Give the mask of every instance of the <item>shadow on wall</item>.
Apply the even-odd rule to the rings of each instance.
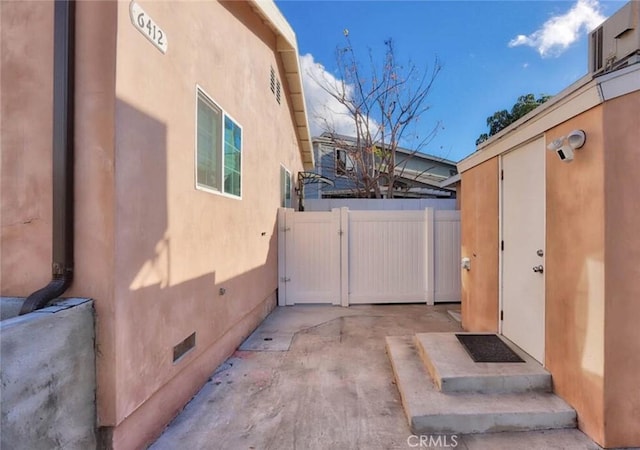
[[[165,124],[159,121],[121,100],[116,101],[116,121],[118,128],[116,139],[116,238],[118,243],[124,243],[116,253],[116,270],[125,269],[120,279],[126,280],[126,285],[130,286],[134,282],[141,286],[152,284],[158,281],[169,284],[170,241],[168,234],[168,179],[167,130]],[[133,274],[138,274],[139,280],[131,280]],[[143,266],[145,270],[137,270]],[[193,152],[187,152],[190,157]]]
[[[129,318],[117,324],[120,345],[117,360],[120,367],[117,397],[125,401],[119,407],[128,416],[112,436],[114,447],[138,448],[151,443],[204,384],[217,367],[247,338],[276,305],[277,271],[277,226],[274,224],[269,243],[269,253],[264,265],[247,271],[238,276],[222,281],[216,281],[216,271],[181,283],[165,286],[160,282],[130,291],[124,307]]]
[[[137,371],[137,364],[131,363],[127,368],[121,365],[128,352],[127,346],[143,344],[120,338],[135,324],[142,334],[149,323],[143,310],[133,315],[128,304],[128,289],[131,271],[135,274],[146,261],[154,258],[156,244],[164,240],[168,225],[167,198],[167,128],[164,123],[122,100],[116,99],[114,112],[115,116],[114,155],[107,155],[102,146],[103,133],[114,133],[114,130],[105,130],[96,121],[93,93],[82,91],[76,118],[79,147],[85,149],[77,155],[80,171],[78,181],[76,229],[76,279],[70,291],[79,296],[87,290],[95,297],[96,327],[97,410],[99,427],[116,425],[122,416],[119,403],[122,373],[130,370]],[[114,257],[113,261],[96,260],[96,255]],[[111,230],[111,236],[103,236],[94,230]]]
[[[277,200],[274,198],[273,219],[265,223],[255,223],[256,236],[240,236],[237,230],[229,229],[225,217],[232,216],[236,219],[247,216],[246,210],[262,199],[244,197],[241,201],[195,190],[193,139],[185,139],[184,145],[167,146],[167,125],[121,100],[117,100],[116,169],[116,270],[112,311],[106,305],[98,315],[98,324],[114,333],[99,334],[99,369],[107,383],[99,385],[99,401],[113,408],[114,420],[101,423],[100,440],[133,448],[152,440],[204,383],[209,375],[254,329],[276,304],[277,274]],[[230,273],[229,265],[238,268],[238,275],[221,279],[217,273]],[[254,267],[242,267],[242,260],[253,261]]]

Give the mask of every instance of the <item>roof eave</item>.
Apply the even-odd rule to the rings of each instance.
[[[296,36],[293,30],[273,1],[269,0],[249,0],[254,10],[277,35],[276,48],[281,57],[287,81],[288,89],[292,107],[304,170],[312,170],[315,164],[306,108],[304,98],[304,94]]]
[[[462,173],[506,151],[531,140],[543,134],[549,129],[561,122],[575,115],[577,111],[584,111],[602,102],[597,88],[597,84],[590,75],[586,75],[544,103],[478,146],[475,152],[457,163],[458,172]]]

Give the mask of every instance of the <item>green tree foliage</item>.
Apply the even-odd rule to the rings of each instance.
[[[478,145],[508,126],[551,98],[551,96],[543,94],[536,99],[534,95],[530,93],[525,95],[520,96],[517,101],[513,106],[510,111],[502,110],[496,112],[487,118],[487,125],[489,128],[489,133],[482,133],[476,141],[476,145]]]

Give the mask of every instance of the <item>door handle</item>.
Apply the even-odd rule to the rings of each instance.
[[[533,271],[537,273],[543,273],[544,271],[544,269],[542,265],[538,265],[533,267]]]

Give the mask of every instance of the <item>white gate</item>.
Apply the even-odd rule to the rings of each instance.
[[[428,209],[423,211],[349,211],[348,258],[349,304],[429,302],[428,287],[430,283],[425,275],[431,273],[428,266],[430,262],[428,257],[432,243],[428,237],[431,233],[430,226],[432,221],[426,220],[425,215],[432,214],[432,210]]]
[[[286,305],[306,303],[325,303],[340,304],[341,240],[341,212],[338,208],[330,212],[313,212],[297,213],[292,210],[281,209],[279,213],[279,292],[286,294]]]
[[[428,209],[417,211],[350,211],[346,207],[326,212],[299,212],[282,208],[279,213],[279,304],[327,303],[340,305],[382,303],[428,303],[460,300],[460,235],[459,212]]]
[[[436,210],[434,216],[434,262],[433,266],[434,274],[434,300],[436,303],[441,302],[459,302],[461,293],[461,245],[460,212],[452,210]]]

